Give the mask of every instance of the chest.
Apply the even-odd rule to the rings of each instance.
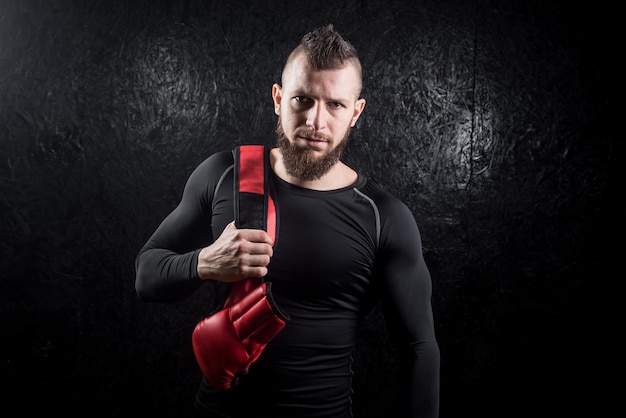
[[[357,310],[365,295],[371,290],[372,274],[376,253],[378,224],[375,206],[369,199],[355,190],[349,189],[329,193],[299,190],[277,186],[272,193],[276,208],[276,233],[273,257],[270,261],[268,279],[277,284],[273,289],[282,304],[303,306],[332,307],[341,306]],[[212,226],[216,237],[223,229],[233,218],[232,192],[219,194],[213,207]]]
[[[276,287],[290,300],[304,299],[324,303],[349,303],[358,301],[369,290],[376,251],[376,219],[372,205],[357,194],[351,191],[326,195],[313,194],[313,196],[282,193],[277,193],[277,230],[273,256],[269,268],[269,279],[277,283]]]

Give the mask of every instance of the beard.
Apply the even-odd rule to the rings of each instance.
[[[327,153],[321,156],[317,157],[312,149],[299,147],[291,143],[284,132],[280,116],[279,115],[276,128],[277,140],[277,145],[281,152],[283,159],[283,163],[288,174],[302,181],[311,181],[319,179],[330,170],[333,166],[339,162],[343,152],[347,145],[351,129],[349,126],[341,141],[333,148],[334,140],[327,136],[321,136],[327,140],[331,150]],[[294,136],[314,136],[321,137],[313,129],[309,130],[300,128],[294,132]]]

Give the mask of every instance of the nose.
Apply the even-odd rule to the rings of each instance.
[[[313,127],[316,131],[324,128],[326,123],[326,117],[324,107],[320,103],[316,103],[308,109],[306,121],[306,125]]]

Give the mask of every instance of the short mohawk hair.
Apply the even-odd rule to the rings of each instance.
[[[347,61],[354,61],[360,68],[360,64],[356,48],[348,41],[343,38],[334,28],[332,24],[317,28],[303,36],[296,50],[305,52],[313,68],[317,70],[328,70],[337,69],[343,67]]]
[[[296,47],[289,55],[283,67],[283,73],[289,64],[293,61],[295,57],[301,54],[305,56],[310,66],[316,71],[333,70],[341,69],[350,64],[357,70],[359,82],[358,93],[359,95],[362,87],[362,66],[355,47],[348,41],[343,38],[334,28],[332,24],[320,27],[304,35],[299,43]]]

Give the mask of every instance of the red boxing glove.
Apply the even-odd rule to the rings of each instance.
[[[256,361],[267,344],[285,327],[288,316],[278,308],[272,298],[270,282],[266,282],[258,286],[236,303],[221,310],[206,318],[197,324],[192,335],[192,343],[196,359],[205,377],[216,390],[227,390],[236,384],[239,377],[246,373],[251,364]]]

